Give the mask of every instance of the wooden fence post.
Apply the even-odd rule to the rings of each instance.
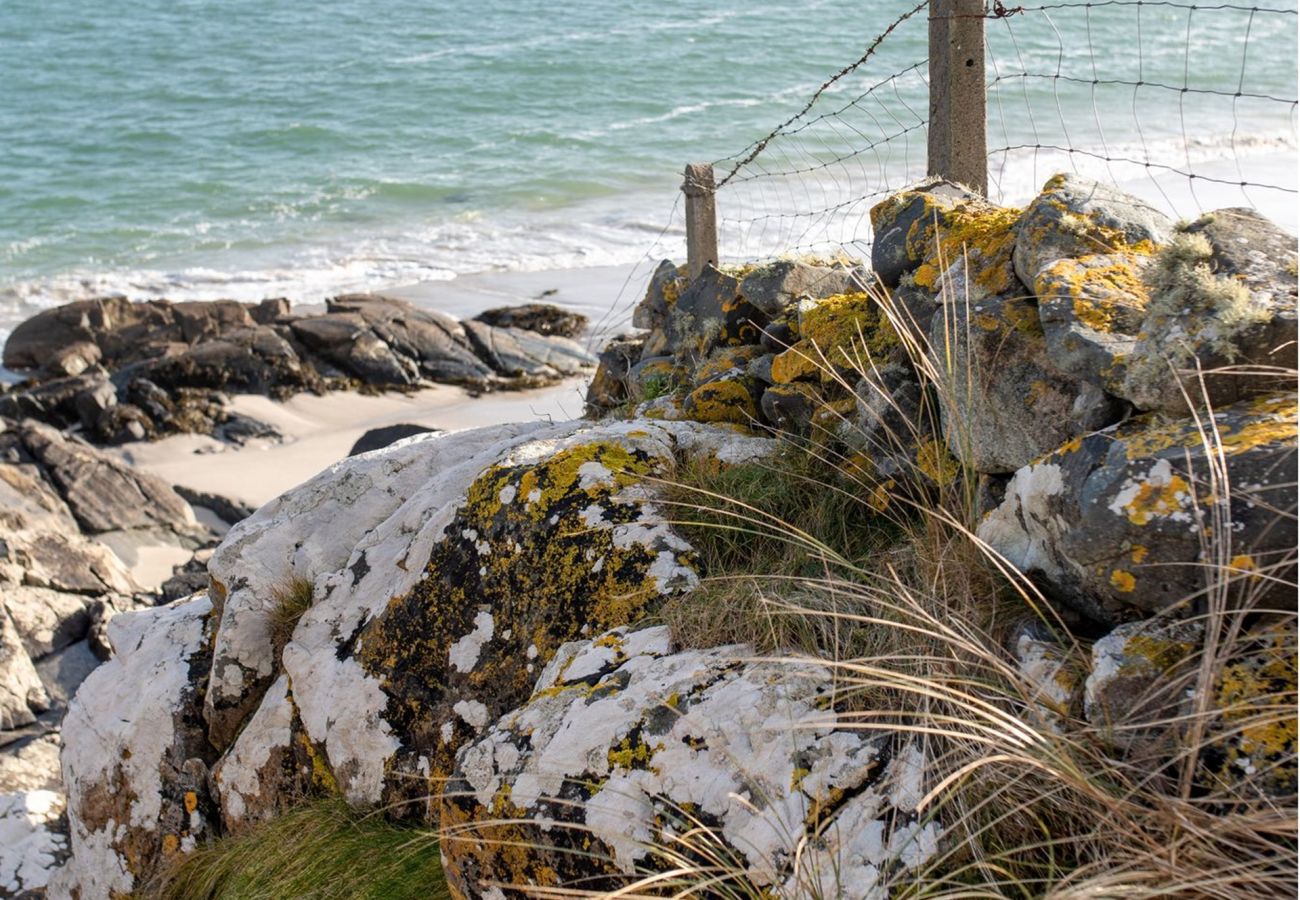
[[[707,265],[718,265],[718,237],[717,232],[714,171],[712,165],[707,163],[686,164],[682,189],[685,196],[685,207],[688,271],[691,280],[699,275]]]
[[[984,0],[929,0],[929,91],[928,174],[959,182],[987,196],[986,106],[985,77]]]

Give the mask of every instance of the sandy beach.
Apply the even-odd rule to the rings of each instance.
[[[258,395],[236,395],[230,399],[233,410],[272,426],[285,437],[283,442],[254,441],[243,447],[233,447],[205,435],[177,435],[154,442],[128,444],[113,451],[121,458],[174,484],[227,497],[255,508],[346,456],[356,440],[368,430],[396,424],[411,424],[447,431],[533,420],[567,420],[582,415],[586,378],[581,376],[544,389],[472,395],[456,386],[434,386],[408,394],[364,395],[352,392],[324,395],[300,394],[283,403]],[[632,308],[644,287],[648,267],[615,266],[583,269],[531,272],[496,272],[406,286],[384,292],[467,319],[487,309],[541,300],[583,313],[592,322],[583,341],[594,350],[628,326]]]

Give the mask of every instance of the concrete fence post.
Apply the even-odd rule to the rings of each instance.
[[[719,256],[716,211],[714,170],[711,164],[705,163],[686,164],[682,189],[685,196],[685,208],[688,272],[691,279],[699,275],[707,265],[717,265]]]
[[[929,93],[928,174],[959,182],[987,196],[987,160],[986,127],[984,0],[929,0]]]

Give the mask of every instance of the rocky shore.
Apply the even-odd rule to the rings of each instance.
[[[0,416],[10,419],[33,418],[61,428],[73,428],[97,444],[118,444],[180,433],[206,433],[235,444],[270,434],[266,425],[229,410],[225,394],[256,393],[282,400],[300,392],[412,390],[428,384],[456,384],[477,392],[540,387],[580,373],[595,363],[590,354],[574,340],[587,328],[584,316],[543,304],[491,310],[465,322],[399,299],[377,295],[346,295],[329,300],[322,314],[296,314],[286,299],[247,304],[234,301],[132,302],[122,296],[79,302],[43,312],[18,326],[4,346],[3,366],[30,377],[0,396]]]
[[[38,374],[0,398],[0,491],[6,512],[0,523],[0,700],[9,748],[0,767],[0,828],[16,849],[0,855],[0,896],[123,897],[148,887],[202,843],[250,831],[308,797],[331,796],[437,832],[452,895],[499,900],[532,886],[612,890],[706,855],[764,896],[878,896],[939,866],[962,840],[963,810],[929,803],[948,771],[939,731],[861,725],[863,697],[846,698],[839,661],[769,657],[742,643],[684,644],[659,617],[665,605],[703,590],[713,574],[669,504],[666,486],[682,472],[760,467],[772,479],[793,446],[880,516],[903,522],[956,493],[970,501],[954,532],[1012,586],[986,603],[1011,607],[988,670],[954,674],[934,695],[971,683],[1012,683],[983,740],[1028,756],[1075,727],[1146,781],[1185,778],[1209,817],[1251,803],[1293,805],[1296,791],[1296,240],[1249,210],[1224,210],[1181,224],[1106,186],[1061,175],[1024,209],[1000,208],[942,181],[897,194],[874,208],[872,259],[795,259],[707,270],[692,280],[670,260],[658,267],[628,333],[602,350],[582,418],[424,435],[341,461],[234,523],[217,545],[176,492],[58,429],[110,443],[182,431],[241,433],[213,392],[240,389],[279,395],[343,385],[401,389],[426,379],[496,390],[580,372],[589,361],[560,315],[527,310],[459,324],[383,297],[338,297],[323,316],[295,317],[281,305],[83,303],[46,313],[14,332],[4,362]],[[146,532],[207,562],[192,584],[143,592],[121,560]],[[75,652],[93,669],[69,704],[45,672]],[[794,596],[797,578],[754,569],[778,603]],[[1197,721],[1195,764],[1182,776],[1183,725]],[[64,710],[60,783],[51,726]]]

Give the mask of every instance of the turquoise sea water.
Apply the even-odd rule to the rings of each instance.
[[[823,79],[858,56],[870,39],[911,3],[832,0],[794,4],[779,0],[542,2],[538,0],[482,0],[476,3],[354,0],[141,0],[90,4],[68,0],[5,0],[0,14],[0,332],[38,307],[111,290],[138,296],[320,297],[332,291],[498,268],[542,268],[622,262],[639,257],[668,222],[682,163],[735,153],[797,110]],[[1093,12],[1089,46],[1070,10],[989,26],[994,51],[1005,70],[1050,71],[1084,71],[1090,65],[1148,80],[1221,85],[1247,81],[1252,91],[1295,98],[1295,18],[1157,7],[1145,9],[1141,41],[1130,8]],[[1053,109],[1065,120],[1097,121],[1097,95],[1039,78],[999,83],[1011,105],[990,143],[1048,142]],[[1236,109],[1194,114],[1192,129],[1213,155],[1235,128],[1239,145],[1294,150],[1294,104],[1237,101]],[[1101,103],[1111,145],[1187,132],[1164,95],[1134,104],[1125,88]],[[877,59],[834,88],[830,96],[854,97],[865,85],[925,57],[925,22],[919,17],[884,43]],[[924,106],[923,83],[915,80],[895,91],[897,102]],[[889,166],[915,167],[925,134]],[[873,107],[872,118],[889,120],[893,99]],[[813,144],[801,149],[815,159],[834,150]],[[1081,127],[1075,145],[1098,140]]]

